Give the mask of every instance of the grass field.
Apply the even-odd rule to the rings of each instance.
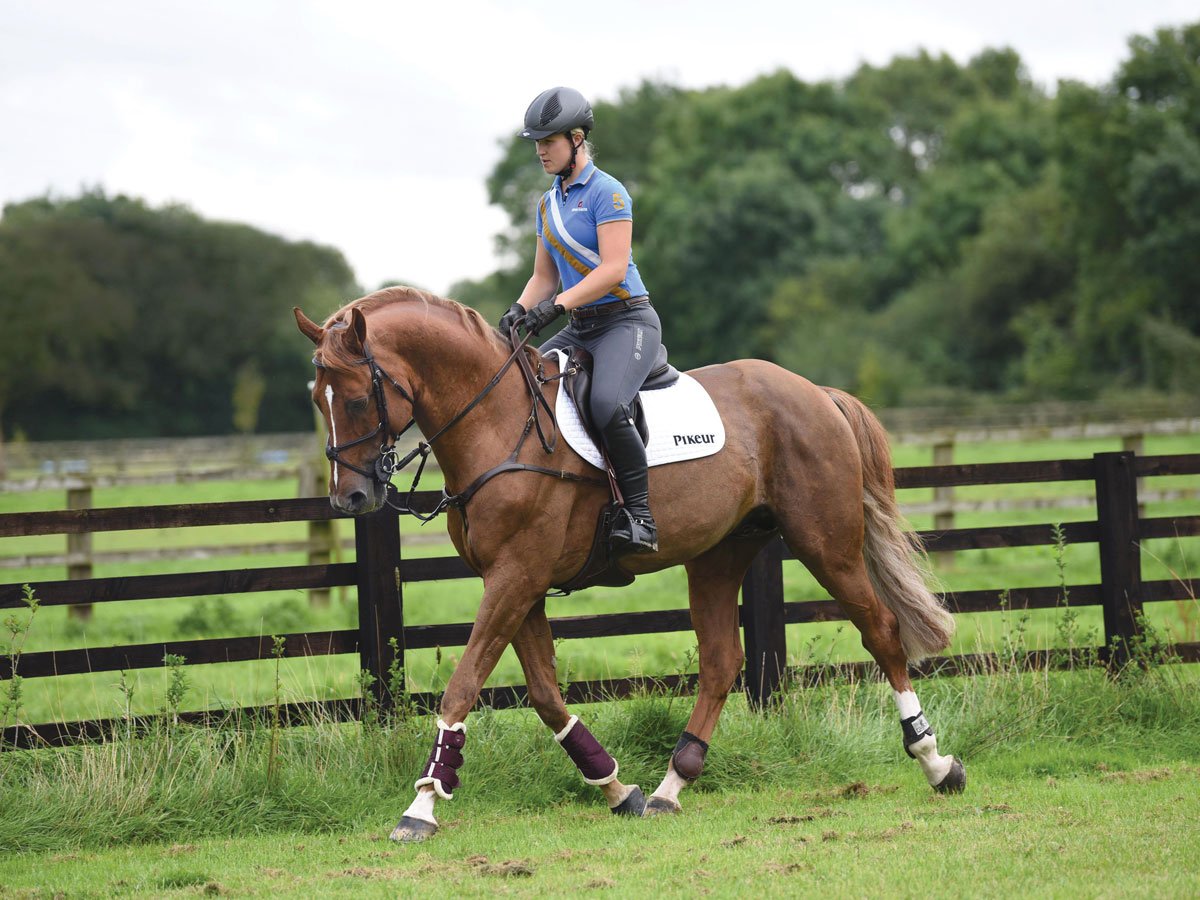
[[[26,652],[182,639],[354,628],[357,614],[352,590],[337,592],[328,608],[311,608],[303,591],[98,604],[90,623],[71,619],[64,608],[41,609],[28,632]],[[161,670],[128,671],[122,692],[119,672],[26,681],[22,720],[32,722],[146,712],[161,708],[167,675]],[[952,566],[936,573],[947,590],[1053,585],[1063,574],[1068,582],[1089,583],[1099,580],[1094,546],[1065,547],[1064,572],[1058,570],[1053,546],[959,552]],[[562,678],[578,679],[695,671],[695,636],[687,633],[561,642],[558,651]],[[641,578],[627,589],[596,589],[550,602],[551,616],[685,607],[687,582],[679,568]],[[271,662],[188,667],[187,709],[264,703],[275,695],[275,671]],[[102,533],[93,538],[97,550],[304,538],[304,524]],[[262,498],[289,494],[283,482],[239,482],[96,490],[97,506],[124,506]],[[997,649],[1002,628],[1020,625],[1031,649],[1062,644],[1064,619],[1061,611],[1047,610],[1004,619],[998,614],[962,615],[952,653]],[[356,694],[357,659],[346,656],[283,661],[283,699],[326,698]],[[476,580],[415,584],[405,589],[405,620],[411,624],[471,621],[482,589]],[[791,663],[867,658],[852,627],[835,623],[787,627]],[[1118,449],[1117,440],[959,446],[958,462],[980,462],[1087,457],[1093,452]],[[96,566],[97,577],[303,564],[303,556],[293,555]],[[1195,577],[1200,570],[1200,545],[1194,539],[1149,541],[1142,554],[1145,578]],[[1200,611],[1195,600],[1148,605],[1148,617],[1163,634],[1175,640],[1200,640]],[[407,662],[411,690],[435,690],[446,683],[460,648],[409,652]],[[1085,508],[960,514],[959,526],[1094,519],[1094,510]],[[960,487],[959,497],[1052,497],[1085,493],[1086,483]],[[405,519],[403,533],[423,540],[405,546],[407,556],[442,556],[452,552],[439,522],[424,527]],[[63,507],[62,493],[0,495],[0,513]],[[787,600],[821,599],[826,595],[798,563],[786,563]],[[61,552],[62,536],[3,539],[1,553]],[[1200,452],[1200,436],[1147,438],[1147,454]],[[1080,608],[1074,628],[1080,642],[1100,642],[1102,623],[1099,608]],[[6,570],[3,580],[29,583],[65,577],[61,569]],[[522,680],[512,651],[504,656],[489,684],[511,684]],[[896,449],[897,466],[929,464],[928,448],[902,447]],[[1198,503],[1152,505],[1147,514],[1196,513]],[[1200,484],[1196,477],[1151,479],[1150,487]],[[931,490],[901,492],[902,503],[930,499]],[[931,522],[917,519],[915,527],[931,527]]]
[[[787,695],[781,707],[765,717],[732,700],[713,741],[705,776],[683,795],[684,813],[674,818],[615,820],[528,710],[472,715],[462,783],[453,802],[438,806],[443,830],[428,844],[400,846],[383,840],[411,796],[412,772],[427,751],[433,722],[422,718],[383,728],[318,723],[281,734],[276,775],[266,776],[272,740],[267,732],[178,730],[97,747],[4,754],[0,766],[0,897],[195,896],[422,896],[445,892],[559,897],[595,893],[677,896],[1193,897],[1200,888],[1200,667],[1173,665],[1112,679],[1100,672],[1020,673],[936,680],[917,686],[944,749],[966,759],[969,783],[962,796],[936,796],[901,750],[891,698],[881,683],[840,683]],[[686,714],[686,700],[659,696],[579,708],[621,762],[623,779],[655,785]]]
[[[981,766],[977,776],[988,783],[969,797],[945,799],[919,794],[920,786],[894,777],[867,786],[863,795],[851,785],[823,788],[801,777],[794,789],[698,796],[686,815],[674,820],[616,821],[603,810],[574,803],[540,812],[507,812],[463,805],[460,821],[427,846],[397,847],[379,839],[380,830],[342,835],[287,833],[232,839],[214,838],[95,851],[24,854],[0,859],[1,897],[248,896],[416,897],[451,891],[460,896],[507,894],[562,897],[579,895],[905,897],[1194,897],[1200,890],[1197,871],[1200,777],[1196,768],[1163,766],[1124,773],[1089,772],[1064,780],[1000,775]]]

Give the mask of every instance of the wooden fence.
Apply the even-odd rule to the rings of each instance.
[[[232,480],[298,480],[300,497],[322,495],[328,470],[317,437],[311,433],[217,437],[15,444],[8,449],[10,478],[0,481],[0,494],[50,490],[65,491],[67,509],[92,507],[95,488],[159,485]],[[1041,418],[1023,407],[1021,418],[998,418],[996,410],[980,421],[936,424],[938,420],[899,409],[886,414],[893,444],[931,447],[933,465],[952,465],[959,445],[986,442],[1024,442],[1036,440],[1119,439],[1124,449],[1143,454],[1146,436],[1200,434],[1200,416],[1095,420],[1094,415],[1116,416],[1110,409],[1048,404]],[[94,550],[89,534],[68,534],[63,553],[0,553],[0,570],[65,565],[73,578],[90,579],[95,565],[178,559],[206,559],[240,555],[306,553],[311,564],[337,559],[353,542],[339,542],[330,521],[311,521],[307,541],[263,542],[114,551]],[[953,485],[939,485],[930,501],[902,503],[905,516],[932,516],[934,530],[953,530],[959,513],[1092,507],[1094,493],[1050,497],[966,498],[956,494]],[[1200,499],[1198,487],[1155,491],[1140,488],[1141,504]],[[309,592],[315,606],[328,602],[327,590]],[[945,566],[952,562],[953,552],[937,552],[935,559]],[[438,476],[435,460],[426,470],[431,479]],[[75,611],[85,618],[89,609],[83,605]]]
[[[472,624],[404,625],[403,587],[414,582],[475,577],[459,558],[404,559],[395,512],[387,509],[355,520],[356,562],[193,573],[42,582],[34,586],[44,607],[273,590],[357,587],[359,626],[353,630],[285,635],[287,657],[358,653],[361,668],[373,674],[374,701],[386,709],[394,700],[388,693],[388,671],[394,662],[403,665],[405,650],[465,645]],[[1200,579],[1141,580],[1140,541],[1200,535],[1200,515],[1139,518],[1138,481],[1151,476],[1200,474],[1200,454],[1140,457],[1129,451],[1097,454],[1091,459],[906,468],[895,471],[900,488],[1077,481],[1095,483],[1097,520],[1063,525],[1068,544],[1098,543],[1101,583],[1068,585],[1072,606],[1097,605],[1103,608],[1105,641],[1095,657],[1115,666],[1123,665],[1135,644],[1144,603],[1195,598]],[[90,509],[0,515],[0,537],[218,525],[327,521],[337,516],[325,498],[126,508]],[[805,670],[788,670],[785,624],[844,620],[842,610],[831,600],[784,602],[784,544],[776,539],[758,556],[744,582],[740,618],[747,659],[741,683],[753,704],[766,705],[786,677],[805,678]],[[19,672],[25,678],[162,666],[165,653],[182,655],[191,664],[270,659],[273,641],[267,636],[149,643],[84,650],[32,652],[20,657]],[[555,618],[550,621],[557,639],[688,631],[692,628],[688,609]],[[1053,544],[1052,524],[933,530],[921,535],[934,552]],[[3,747],[56,745],[104,737],[122,724],[117,720],[10,726],[0,738]],[[696,675],[591,680],[569,684],[566,695],[571,703],[622,696],[654,684],[691,690]],[[1058,585],[1008,590],[1009,609],[1054,608],[1061,600]],[[946,596],[947,605],[955,612],[998,611],[1001,586]],[[953,673],[988,664],[989,655],[937,657],[914,668],[914,674]],[[315,704],[336,718],[356,717],[362,704],[358,697],[284,707],[283,720],[298,719]],[[486,688],[480,702],[498,709],[520,705],[526,700],[524,687]],[[0,609],[22,606],[21,584],[0,584]],[[1200,662],[1200,642],[1175,645],[1178,659]],[[418,693],[412,698],[421,709],[436,709],[438,696]],[[224,712],[196,712],[181,717],[191,722],[219,719]],[[431,508],[441,495],[426,491],[417,504]],[[11,660],[0,655],[0,679],[11,677]],[[1030,664],[1051,664],[1048,652],[1032,652]],[[876,671],[873,662],[847,666],[863,675]],[[243,711],[248,715],[267,714],[259,708]],[[395,655],[388,641],[399,638]]]

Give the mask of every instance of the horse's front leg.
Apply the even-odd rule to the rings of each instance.
[[[646,801],[638,785],[624,785],[617,779],[619,765],[579,719],[567,712],[557,680],[552,631],[546,617],[544,599],[534,605],[512,641],[525,675],[530,702],[541,720],[554,732],[555,738],[579,770],[585,782],[599,787],[613,813],[619,815],[642,816]]]
[[[429,758],[415,784],[417,796],[391,834],[391,840],[407,842],[423,840],[435,834],[439,826],[433,812],[437,799],[451,799],[458,784],[457,770],[462,765],[466,734],[465,719],[478,698],[482,687],[534,604],[545,596],[545,584],[538,585],[529,578],[507,579],[485,579],[485,591],[467,645],[443,695],[437,736]]]

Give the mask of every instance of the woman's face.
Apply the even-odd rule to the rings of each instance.
[[[572,146],[568,135],[559,133],[535,142],[536,153],[543,166],[544,171],[551,174],[557,174],[569,164]]]

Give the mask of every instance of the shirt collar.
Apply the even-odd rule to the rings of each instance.
[[[580,177],[568,187],[568,192],[571,188],[584,185],[588,182],[596,170],[594,163],[590,160],[581,171]],[[557,192],[562,193],[562,176],[555,176],[553,187]]]

